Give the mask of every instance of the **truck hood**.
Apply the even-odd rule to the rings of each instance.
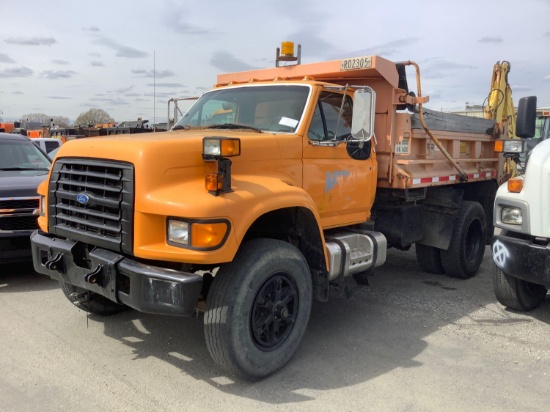
[[[204,169],[210,170],[215,162],[205,162],[202,158],[202,140],[204,136],[225,135],[224,131],[214,130],[199,130],[197,131],[184,131],[138,134],[124,134],[113,136],[93,138],[86,138],[70,141],[60,147],[55,160],[67,157],[90,158],[111,160],[130,163],[134,166],[135,181],[140,183],[140,187],[150,187],[166,183],[176,174],[182,179],[182,174],[187,179],[193,179],[199,172],[204,175]]]
[[[16,171],[0,171],[0,198],[29,197],[38,197],[37,188],[39,184],[47,178],[48,171],[40,170],[20,170]]]
[[[181,198],[188,198],[194,193],[182,185],[192,182],[200,187],[206,193],[204,187],[205,175],[217,172],[217,162],[202,160],[203,138],[208,136],[225,137],[236,137],[241,139],[241,155],[231,158],[233,175],[236,179],[238,174],[246,174],[278,176],[282,180],[296,186],[300,186],[301,172],[301,138],[295,135],[287,134],[260,133],[245,130],[202,129],[132,135],[120,135],[101,138],[86,138],[70,141],[62,145],[54,161],[69,157],[105,159],[134,164],[136,210],[143,210],[143,202],[151,201],[151,193],[161,187],[171,187],[173,191],[184,192],[176,194]]]

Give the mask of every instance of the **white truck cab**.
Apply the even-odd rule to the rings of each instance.
[[[500,303],[509,308],[521,311],[531,310],[537,307],[545,300],[550,283],[550,190],[550,139],[546,139],[534,147],[528,160],[525,175],[510,180],[499,188],[496,195],[494,207],[494,225],[502,230],[492,238],[492,249],[493,259],[497,267],[493,280],[495,294]]]
[[[61,139],[53,138],[32,138],[31,140],[33,143],[39,147],[48,154],[54,150],[60,147],[63,143]]]

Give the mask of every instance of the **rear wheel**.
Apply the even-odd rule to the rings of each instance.
[[[279,369],[288,362],[296,350],[304,334],[310,316],[312,297],[312,285],[310,272],[304,257],[297,248],[285,242],[269,239],[256,239],[245,243],[233,261],[221,267],[215,277],[208,294],[204,319],[206,344],[212,357],[217,363],[244,378],[251,380],[261,379]]]
[[[126,305],[118,304],[96,293],[88,291],[82,288],[77,287],[66,282],[60,281],[61,288],[68,300],[80,309],[90,313],[102,316],[112,315],[129,309]]]
[[[536,284],[508,275],[497,267],[493,277],[493,285],[496,298],[501,304],[511,309],[522,311],[527,311],[535,309],[544,301],[547,291],[546,287],[542,285]]]
[[[424,245],[416,243],[415,246],[417,262],[422,269],[430,273],[439,274],[445,274],[441,259],[441,249],[431,246]]]
[[[446,274],[450,276],[462,278],[469,278],[475,275],[481,264],[485,250],[486,234],[486,220],[482,206],[478,202],[468,201],[462,201],[458,210],[449,247],[447,250],[441,250],[441,259],[443,268]]]

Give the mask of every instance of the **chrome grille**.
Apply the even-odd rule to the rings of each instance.
[[[34,214],[34,211],[39,208],[39,197],[32,197],[30,198],[4,198],[0,199],[0,230],[5,231],[31,231],[38,228],[37,219],[37,215]]]

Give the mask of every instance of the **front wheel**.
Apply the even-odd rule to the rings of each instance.
[[[297,248],[285,242],[271,239],[255,239],[244,244],[233,261],[221,267],[215,277],[208,294],[204,319],[206,344],[214,361],[237,375],[250,380],[257,380],[267,376],[285,365],[294,354],[304,334],[310,315],[312,299],[312,285],[310,272],[304,257]]]
[[[493,277],[493,286],[496,298],[503,305],[511,309],[519,311],[527,311],[535,309],[544,301],[547,291],[546,287],[542,285],[536,284],[517,278],[510,276],[497,267]]]

